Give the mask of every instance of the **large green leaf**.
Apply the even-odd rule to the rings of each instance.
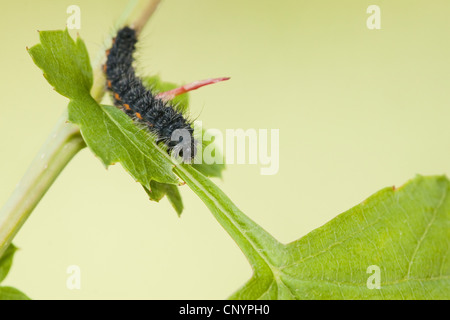
[[[198,172],[187,166],[176,166],[175,171],[205,203],[217,219],[233,238],[247,257],[254,271],[253,278],[233,295],[231,299],[450,299],[450,204],[449,181],[444,177],[417,177],[398,190],[391,188],[383,189],[363,202],[297,241],[286,245],[280,243],[242,213],[221,190]],[[380,289],[373,288],[370,277],[375,276],[380,278]],[[373,267],[380,271],[376,275]]]
[[[0,284],[4,280],[8,273],[11,267],[14,255],[17,250],[17,248],[11,243],[0,259]],[[14,288],[5,286],[0,286],[0,300],[27,300],[29,299],[25,294],[18,290]]]

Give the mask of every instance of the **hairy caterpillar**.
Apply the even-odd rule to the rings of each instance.
[[[137,34],[135,30],[129,27],[121,28],[114,39],[112,47],[106,52],[107,56],[107,60],[104,66],[104,70],[107,80],[107,89],[112,92],[115,105],[124,110],[129,116],[146,125],[151,133],[155,134],[157,143],[164,143],[167,147],[169,154],[173,152],[187,162],[193,159],[196,153],[196,142],[193,136],[193,130],[191,121],[185,118],[181,110],[168,101],[157,96],[144,86],[142,80],[136,75],[132,65],[133,61],[133,54],[137,40]]]

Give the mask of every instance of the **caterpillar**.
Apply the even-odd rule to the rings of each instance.
[[[185,162],[189,162],[195,157],[196,151],[196,142],[193,136],[194,131],[192,127],[192,122],[184,117],[182,110],[164,99],[160,98],[145,87],[142,81],[136,74],[132,65],[134,60],[133,55],[137,41],[137,34],[135,30],[127,26],[118,31],[111,48],[106,51],[107,59],[103,67],[106,77],[106,84],[107,88],[112,94],[114,100],[114,104],[135,120],[145,125],[152,134],[156,135],[156,143],[162,143],[166,145],[169,155],[173,152]],[[181,135],[174,131],[181,130]],[[173,139],[174,132],[177,139]]]

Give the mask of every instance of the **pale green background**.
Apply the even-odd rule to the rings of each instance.
[[[142,73],[159,74],[167,81],[187,82],[214,76],[232,76],[230,81],[191,93],[192,114],[202,120],[206,126],[217,128],[280,128],[280,170],[276,176],[261,176],[256,165],[230,165],[218,184],[243,211],[281,241],[288,242],[301,237],[385,186],[401,185],[416,174],[445,174],[450,172],[450,45],[449,0],[419,1],[353,1],[165,0],[144,32],[138,54]],[[106,171],[89,150],[83,150],[67,167],[33,213],[14,241],[20,249],[5,284],[16,286],[35,299],[124,298],[171,299],[223,299],[250,278],[251,271],[244,256],[202,203],[186,186],[181,188],[186,210],[179,219],[165,198],[158,204],[149,201],[143,189],[117,165]],[[106,34],[113,30],[114,22],[126,5],[126,1],[2,1],[0,14],[1,53],[0,174],[0,205],[5,202],[69,101],[51,89],[24,49],[38,42],[37,30],[63,29],[67,20],[66,7],[72,3],[81,6],[82,24],[79,34],[85,40],[92,58],[96,56]],[[66,289],[66,267],[79,264],[82,272],[82,290]],[[382,30],[368,30],[366,9],[371,3],[381,6]]]

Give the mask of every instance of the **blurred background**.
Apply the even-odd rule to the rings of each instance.
[[[289,242],[299,238],[386,186],[401,185],[416,175],[450,174],[450,90],[449,1],[365,0],[280,1],[260,0],[164,0],[143,32],[138,54],[140,73],[158,74],[166,81],[184,83],[211,77],[230,76],[232,80],[191,92],[191,114],[202,120],[205,127],[221,129],[280,129],[280,168],[277,175],[260,176],[260,165],[228,165],[222,180],[214,180],[239,208],[282,242]],[[58,178],[13,241],[19,248],[12,269],[4,283],[18,288],[34,299],[224,299],[250,279],[251,270],[240,250],[203,204],[187,186],[181,188],[185,209],[180,219],[165,198],[159,203],[150,202],[142,188],[118,165],[106,169],[86,148],[78,154]],[[63,29],[69,16],[65,11],[70,4],[81,8],[81,29],[76,31],[84,39],[93,61],[103,47],[104,38],[114,30],[114,23],[127,5],[127,1],[30,1],[2,1],[0,15],[1,60],[0,163],[0,205],[4,204],[67,105],[68,100],[53,91],[24,49],[39,42],[36,30]],[[381,7],[381,30],[369,30],[366,25],[368,6],[374,4]],[[69,290],[66,286],[68,265],[78,265],[81,269],[81,290]]]

